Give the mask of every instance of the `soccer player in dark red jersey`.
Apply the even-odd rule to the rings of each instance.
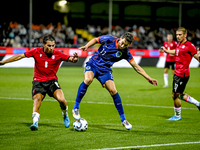
[[[167,52],[166,59],[164,69],[164,80],[165,86],[164,84],[163,88],[167,88],[168,86],[168,71],[171,67],[172,73],[174,76],[175,62],[175,56],[171,54],[168,54]],[[167,41],[163,43],[163,46],[168,50],[174,50],[176,48],[177,44],[177,42],[173,40],[173,36],[170,32],[168,35],[167,33]]]
[[[168,119],[167,120],[175,121],[180,120],[181,120],[181,100],[188,102],[195,105],[200,111],[200,102],[195,99],[189,95],[185,93],[183,93],[190,76],[190,72],[189,65],[193,56],[196,60],[200,61],[199,56],[200,56],[200,52],[196,50],[195,46],[191,42],[187,41],[187,31],[185,28],[181,27],[177,29],[176,34],[177,39],[178,43],[176,49],[174,50],[168,50],[164,47],[165,46],[161,47],[161,51],[163,51],[167,53],[175,55],[175,60],[176,64],[175,71],[173,79],[173,90],[172,95],[174,102],[174,109],[175,115]]]
[[[62,90],[58,83],[58,79],[56,75],[57,72],[61,62],[64,61],[75,63],[78,61],[78,56],[76,52],[73,56],[70,56],[66,55],[60,51],[54,50],[55,46],[55,39],[54,37],[50,35],[46,35],[43,39],[43,47],[41,47],[35,48],[22,54],[15,55],[8,59],[3,61],[0,61],[0,65],[3,65],[10,62],[17,61],[23,58],[28,57],[33,57],[35,61],[34,75],[32,85],[33,83],[32,92],[32,98],[34,102],[33,105],[33,111],[32,115],[33,123],[30,127],[31,130],[38,130],[38,123],[40,115],[39,110],[42,101],[45,97],[46,93],[51,97],[54,97],[60,104],[64,121],[64,124],[67,129],[70,125],[70,122],[67,111],[68,110],[67,101],[66,101]]]

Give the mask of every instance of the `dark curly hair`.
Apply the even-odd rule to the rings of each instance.
[[[127,42],[128,41],[130,43],[132,43],[134,41],[133,34],[129,32],[126,32],[123,36],[122,34],[122,38],[125,38]]]

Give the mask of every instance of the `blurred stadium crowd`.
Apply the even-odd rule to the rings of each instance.
[[[42,46],[42,37],[46,34],[51,34],[55,37],[56,41],[56,47],[78,47],[83,45],[90,40],[95,37],[103,35],[108,34],[108,27],[105,27],[90,25],[89,24],[81,29],[70,27],[64,25],[59,22],[56,24],[50,23],[47,25],[40,24],[40,25],[32,24],[31,43],[31,47]],[[123,27],[119,26],[121,25],[112,26],[112,35],[118,37],[122,36],[126,32],[132,32],[134,36],[134,43],[129,47],[136,49],[158,49],[163,43],[166,39],[167,33],[172,33],[174,36],[174,40],[176,40],[175,33],[177,28],[172,28],[168,29],[163,27],[155,28],[148,26],[141,26],[135,25]],[[23,47],[29,47],[29,25],[26,26],[17,22],[5,23],[0,26],[0,46]],[[200,29],[188,29],[188,40],[195,44],[196,46],[200,46]]]

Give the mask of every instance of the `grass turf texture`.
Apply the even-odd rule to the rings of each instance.
[[[74,131],[72,125],[74,120],[71,111],[73,107],[76,96],[77,90],[84,77],[83,74],[84,69],[79,67],[63,67],[58,72],[59,83],[64,93],[69,106],[69,116],[71,123],[69,128],[64,128],[63,120],[58,102],[52,98],[46,96],[41,106],[40,110],[39,131],[31,131],[29,127],[32,123],[32,107],[33,103],[31,99],[31,94],[33,73],[33,69],[23,68],[0,68],[0,149],[70,149],[88,149],[115,148],[122,147],[121,149],[182,149],[199,149],[200,145],[200,132],[199,128],[200,124],[200,115],[198,109],[192,105],[182,101],[182,120],[175,122],[165,120],[174,115],[173,102],[171,96],[172,86],[172,79],[171,70],[169,70],[169,82],[170,87],[166,89],[162,88],[163,84],[163,69],[159,69],[154,67],[143,67],[146,72],[153,78],[158,79],[158,86],[156,87],[148,83],[143,77],[139,75],[132,69],[121,69],[113,68],[113,74],[117,90],[121,96],[126,118],[134,126],[129,132],[121,125],[120,118],[117,111],[114,106],[111,96],[109,94],[96,79],[91,84],[80,106],[80,115],[88,121],[88,128],[86,132],[80,132]],[[200,68],[195,69],[191,69],[191,75],[185,91],[196,99],[200,100],[199,92],[200,88],[199,84],[200,80],[199,72]],[[161,145],[170,143],[180,143],[172,145]],[[197,143],[185,144],[188,142],[199,142]],[[140,147],[129,147],[131,146],[144,146]],[[160,144],[157,147],[155,144]],[[155,145],[151,147],[150,145]]]

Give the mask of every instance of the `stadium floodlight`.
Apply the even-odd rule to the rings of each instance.
[[[59,0],[59,5],[62,6],[63,6],[68,3],[67,2],[66,0],[61,0],[60,2]]]

